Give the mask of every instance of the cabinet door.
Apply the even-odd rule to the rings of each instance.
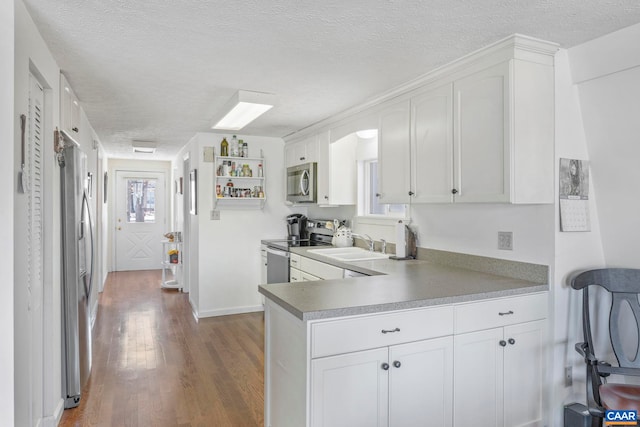
[[[380,427],[388,425],[388,371],[382,368],[383,363],[388,363],[388,352],[387,348],[365,351],[311,360],[311,424],[315,427]]]
[[[504,338],[508,343],[504,350],[504,426],[534,427],[543,426],[543,415],[542,404],[545,355],[545,321],[541,320],[505,327],[504,331]]]
[[[65,77],[62,73],[60,76],[60,117],[61,129],[70,137],[77,141],[79,136],[80,110],[79,102],[72,89]]]
[[[287,167],[295,166],[301,164],[306,163],[306,149],[305,140],[285,145],[285,163]]]
[[[330,151],[330,136],[328,130],[318,135],[317,184],[317,202],[321,205],[331,204],[330,195],[331,174]]]
[[[378,156],[378,179],[379,199],[380,203],[409,203],[410,179],[410,121],[409,100],[384,108],[380,114]]]
[[[510,77],[510,62],[505,62],[454,82],[454,145],[456,202],[508,202],[510,198],[510,123],[509,119],[510,113],[509,91]]]
[[[411,161],[413,201],[418,203],[435,202],[453,202],[453,177],[453,85],[449,84],[418,96],[411,99]]]
[[[500,343],[503,338],[503,328],[496,328],[483,331],[462,334],[454,336],[454,426],[459,427],[474,426],[479,427],[492,427],[503,426],[503,364],[504,350]]]
[[[391,427],[412,427],[418,425],[427,425],[448,427],[452,426],[453,418],[453,336],[394,346],[390,348],[389,358],[390,362],[389,395],[389,423]]]

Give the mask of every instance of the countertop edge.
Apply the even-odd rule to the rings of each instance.
[[[259,292],[267,298],[271,300],[299,319],[305,322],[310,321],[358,315],[379,313],[433,306],[454,304],[506,297],[544,292],[550,290],[548,285],[537,284],[539,285],[515,288],[506,290],[502,290],[460,295],[456,296],[398,302],[361,306],[356,306],[332,309],[304,312],[299,310],[274,294],[259,286]]]

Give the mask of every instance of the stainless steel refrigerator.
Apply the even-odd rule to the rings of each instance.
[[[68,143],[63,152],[63,156],[59,161],[61,167],[62,207],[62,323],[62,388],[66,408],[78,407],[82,388],[91,374],[91,312],[90,304],[93,287],[94,245],[93,227],[88,196],[88,188],[89,182],[86,163],[86,156],[79,147]]]

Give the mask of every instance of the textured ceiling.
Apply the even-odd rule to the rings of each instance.
[[[240,132],[244,134],[281,137],[312,124],[515,32],[559,43],[563,47],[568,48],[640,21],[640,1],[631,0],[282,0],[209,1],[205,0],[24,0],[29,11],[74,90],[110,157],[132,158],[131,140],[156,140],[159,147],[154,159],[170,159],[197,132],[210,131],[210,119],[238,88],[277,94],[280,104]]]

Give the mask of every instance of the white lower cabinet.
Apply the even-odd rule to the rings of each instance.
[[[544,414],[542,402],[546,340],[545,328],[546,320],[536,320],[455,335],[454,342],[454,426],[459,427],[471,425],[481,427],[542,427],[544,423]],[[501,311],[503,317],[517,315],[518,310]],[[545,308],[539,307],[538,313],[540,317]],[[531,316],[533,317],[536,310],[532,310]]]
[[[547,292],[519,296],[374,314],[304,322],[271,301],[267,301],[265,329],[266,350],[265,355],[265,426],[350,427],[476,426],[483,427],[542,427],[547,416],[542,403],[546,339]]]
[[[453,359],[453,338],[449,336],[440,338],[315,359],[311,363],[312,376],[311,381],[312,387],[311,418],[313,426],[337,427],[342,426],[374,426],[409,427],[419,425],[451,426],[452,415]]]

